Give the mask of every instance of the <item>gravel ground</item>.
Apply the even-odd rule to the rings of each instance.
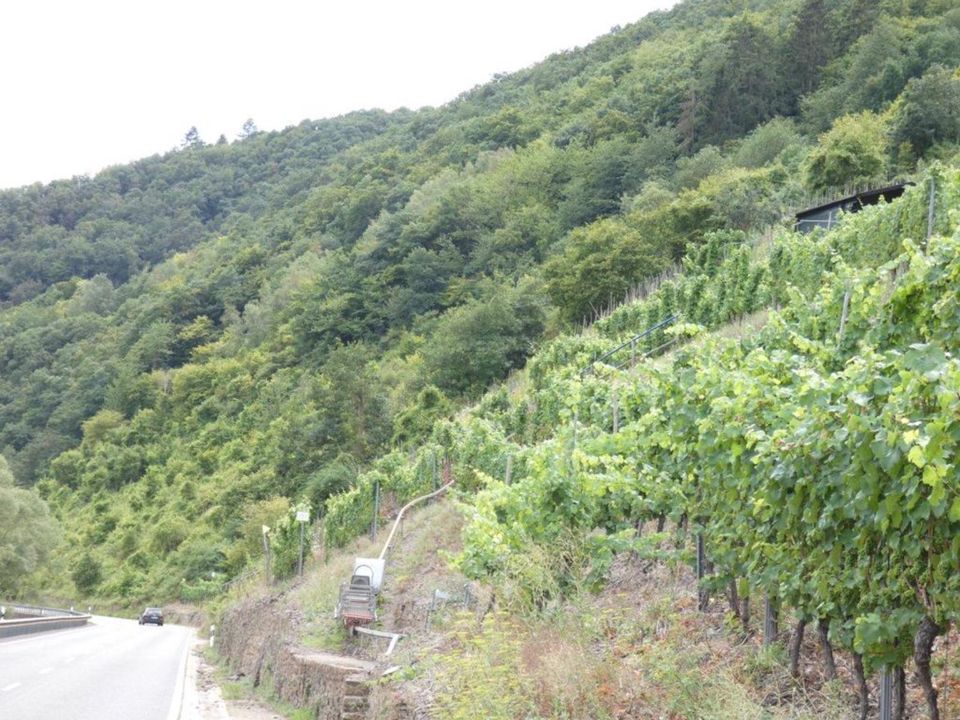
[[[184,694],[183,708],[179,720],[285,720],[282,716],[255,699],[225,700],[215,678],[215,668],[207,662],[203,654],[204,643],[198,643],[191,653],[187,665],[187,676]]]

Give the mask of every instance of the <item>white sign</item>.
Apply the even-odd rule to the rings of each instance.
[[[304,523],[309,521],[309,517],[310,513],[309,510],[298,510],[296,514],[296,521]]]

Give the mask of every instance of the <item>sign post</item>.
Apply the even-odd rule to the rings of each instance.
[[[309,520],[309,510],[298,510],[296,514],[296,519],[300,526],[300,545],[299,552],[298,575],[302,577],[303,573],[304,541],[304,526]]]

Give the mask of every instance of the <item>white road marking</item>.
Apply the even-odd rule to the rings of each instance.
[[[7,692],[17,688],[21,686],[21,682],[17,682],[8,685],[2,688],[0,688],[0,691],[5,692]]]
[[[182,717],[186,677],[186,671],[188,660],[191,651],[189,637],[183,641],[184,645],[182,650],[182,654],[177,673],[177,678],[171,703],[167,716],[168,720],[177,720]]]

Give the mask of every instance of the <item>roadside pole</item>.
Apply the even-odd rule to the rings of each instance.
[[[304,547],[304,527],[307,522],[309,522],[309,510],[298,510],[296,514],[296,519],[300,526],[299,538],[300,542],[299,551],[298,575],[302,577],[303,573]]]
[[[262,524],[262,536],[264,551],[264,575],[266,584],[270,585],[270,550],[268,536],[270,531],[270,527]]]

